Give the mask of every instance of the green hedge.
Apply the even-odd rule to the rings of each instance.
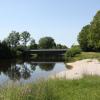
[[[81,52],[81,50],[79,46],[72,46],[71,48],[66,51],[65,55],[65,59],[68,60],[69,60],[77,54],[80,54]]]

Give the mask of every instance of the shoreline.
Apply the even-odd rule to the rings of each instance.
[[[69,79],[79,79],[86,75],[96,75],[100,76],[100,62],[96,59],[83,59],[85,60],[81,60],[71,63],[67,63],[66,62],[67,66],[72,67],[71,69],[67,69],[56,74],[50,77],[54,78],[58,78],[62,79],[60,78]]]

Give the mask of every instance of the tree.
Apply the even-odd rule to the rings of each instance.
[[[12,58],[16,56],[16,52],[9,47],[5,41],[1,41],[3,42],[0,42],[0,58],[5,59]]]
[[[89,41],[90,29],[90,25],[87,25],[84,27],[83,28],[79,34],[78,37],[78,41],[80,45],[80,47],[83,49],[81,50],[87,51],[91,49],[92,44],[91,41],[89,46]],[[91,46],[90,47],[90,45],[91,45]]]
[[[94,50],[96,51],[100,51],[100,11],[98,11],[94,17],[92,22],[91,23],[91,30],[92,38],[92,42],[94,46]]]
[[[100,11],[98,11],[94,17],[92,23],[91,21],[90,25],[86,25],[85,28],[84,26],[78,36],[78,41],[80,45],[80,48],[81,46],[82,50],[87,51],[100,51]]]
[[[76,56],[76,55],[81,53],[81,49],[80,46],[76,45],[74,45],[66,51],[65,56],[66,61],[73,59],[71,58],[75,56]]]
[[[56,46],[56,44],[53,38],[51,37],[44,37],[40,39],[39,42],[39,48],[45,49],[49,49],[57,47]]]
[[[17,47],[19,45],[20,37],[20,36],[19,32],[13,31],[9,34],[9,35],[7,39],[6,38],[5,42],[12,47]]]
[[[38,47],[38,46],[33,38],[30,43],[30,49],[37,49]]]
[[[56,45],[56,49],[67,49],[67,46],[66,45],[58,44]]]
[[[11,44],[9,39],[7,38],[6,38],[1,42],[6,42],[7,46],[11,47]]]
[[[25,31],[21,33],[21,39],[22,41],[24,46],[26,47],[27,43],[29,42],[31,38],[29,37],[31,36],[29,32]]]

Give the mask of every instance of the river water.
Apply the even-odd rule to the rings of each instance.
[[[49,62],[45,61],[36,61],[30,60],[32,61],[28,61],[16,60],[18,61],[12,60],[14,61],[10,60],[6,60],[4,61],[0,61],[0,85],[5,84],[9,82],[22,83],[20,84],[29,83],[35,81],[39,79],[44,79],[45,77],[45,79],[49,77],[49,76],[57,73],[62,71],[66,69],[68,69],[64,63],[63,61],[47,61]]]
[[[85,75],[99,75],[100,77],[100,62],[95,59],[90,59],[82,60],[72,63],[67,63],[67,65],[63,62],[65,61],[61,59],[57,60],[48,60],[42,59],[40,60],[41,59],[37,60],[33,61],[35,60],[3,60],[1,61],[0,59],[0,85],[8,84],[9,82],[13,83],[22,84],[26,84],[28,83],[35,82],[40,79],[48,79],[48,77],[53,76],[55,76],[59,78],[60,77],[68,79],[77,79],[81,78]],[[75,67],[72,67],[73,66]]]

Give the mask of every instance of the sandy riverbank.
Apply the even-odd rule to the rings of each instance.
[[[81,78],[85,75],[100,75],[100,62],[98,60],[94,59],[84,59],[86,60],[82,60],[71,63],[67,63],[68,66],[72,66],[72,69],[67,69],[61,72],[60,72],[53,76],[53,78],[58,78],[73,79],[77,79]]]

